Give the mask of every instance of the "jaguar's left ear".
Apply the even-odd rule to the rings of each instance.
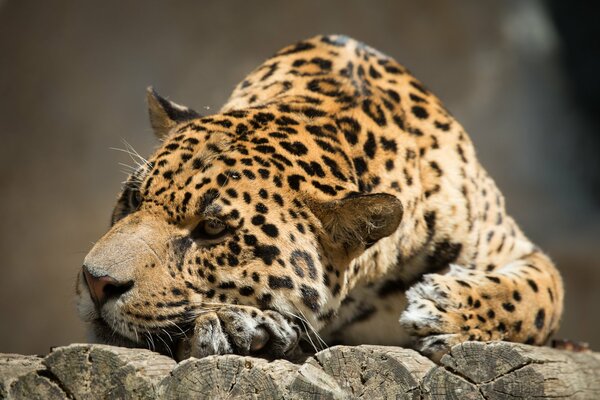
[[[401,201],[393,195],[382,193],[375,194],[354,194],[342,199],[325,202],[308,202],[312,212],[320,219],[326,236],[325,245],[331,248],[344,248],[347,257],[351,259],[356,257],[379,240],[394,233],[402,220],[403,208]]]
[[[154,131],[155,136],[160,139],[164,139],[169,133],[173,127],[179,123],[189,120],[202,117],[196,111],[177,104],[161,97],[152,87],[147,87],[147,99],[149,116],[151,125]]]

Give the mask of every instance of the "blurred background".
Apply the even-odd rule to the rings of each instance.
[[[156,144],[146,119],[145,87],[153,84],[163,95],[206,114],[216,112],[240,79],[279,48],[319,33],[343,33],[354,37],[396,58],[432,89],[470,133],[482,162],[507,198],[508,208],[528,235],[554,258],[562,271],[567,288],[566,307],[560,336],[589,342],[600,351],[600,215],[599,34],[593,2],[517,0],[325,1],[234,1],[172,2],[113,0],[103,2],[0,0],[0,352],[46,353],[50,347],[85,340],[84,326],[77,320],[73,293],[75,276],[89,247],[106,231],[113,203],[125,176],[119,163],[131,163],[127,155],[109,148],[124,147],[123,139],[145,156]]]

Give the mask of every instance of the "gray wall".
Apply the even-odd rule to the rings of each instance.
[[[563,270],[567,286],[567,308],[560,336],[589,341],[600,347],[600,328],[596,308],[600,303],[600,261],[593,253],[600,237],[599,214],[577,174],[577,136],[589,128],[572,101],[558,62],[560,44],[540,2],[469,0],[460,1],[208,1],[198,2],[112,1],[95,2],[8,0],[0,3],[0,199],[0,352],[45,353],[49,346],[85,340],[83,327],[77,320],[73,298],[74,277],[88,248],[106,230],[112,205],[124,176],[118,162],[131,163],[126,155],[109,148],[124,147],[124,139],[145,155],[156,145],[148,126],[144,100],[145,87],[151,84],[172,99],[207,113],[217,110],[239,79],[280,47],[318,33],[345,33],[388,53],[407,66],[443,99],[474,140],[481,160],[506,195],[508,207],[528,234],[551,254]]]

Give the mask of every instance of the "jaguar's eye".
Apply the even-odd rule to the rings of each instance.
[[[220,221],[216,220],[206,220],[199,223],[194,229],[191,233],[192,238],[196,240],[198,239],[203,240],[214,240],[219,239],[226,235],[228,231],[226,225]]]

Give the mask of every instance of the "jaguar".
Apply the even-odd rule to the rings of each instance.
[[[435,359],[460,342],[502,340],[541,345],[558,329],[564,294],[561,277],[550,258],[524,235],[505,209],[505,199],[477,159],[471,138],[438,99],[401,64],[373,48],[343,35],[318,36],[283,48],[244,78],[218,113],[205,116],[164,98],[149,87],[147,94],[150,123],[161,144],[127,179],[113,211],[111,227],[88,252],[77,278],[78,311],[89,324],[93,341],[135,347],[149,347],[179,359],[229,353],[277,358],[290,357],[305,342],[317,350],[331,344],[370,344],[412,346]]]

